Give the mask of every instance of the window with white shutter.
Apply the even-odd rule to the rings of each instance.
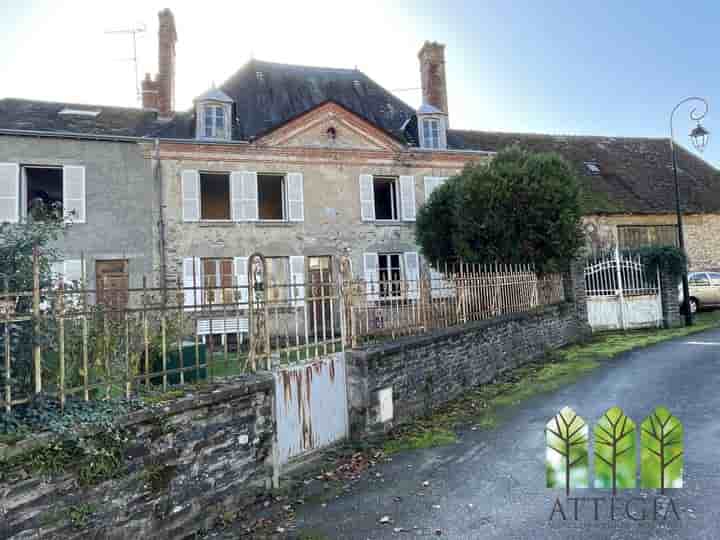
[[[194,170],[184,170],[181,175],[182,181],[182,199],[183,221],[188,222],[197,222],[200,218],[200,176],[198,171]]]
[[[302,306],[304,302],[306,285],[305,280],[305,260],[304,256],[290,256],[289,259],[290,266],[291,290],[291,296],[293,305],[297,307]]]
[[[231,219],[234,221],[241,221],[243,218],[243,186],[242,184],[243,180],[242,173],[238,171],[230,173],[230,186],[231,208]]]
[[[364,275],[364,279],[366,283],[367,302],[378,301],[379,294],[378,253],[363,253]]]
[[[417,252],[404,252],[405,272],[405,276],[404,276],[407,286],[407,297],[410,299],[417,299],[418,295],[420,274],[419,271],[419,258]]]
[[[375,220],[375,207],[373,181],[373,176],[371,175],[364,174],[359,176],[360,193],[361,215],[362,221],[371,221]]]
[[[16,223],[19,219],[19,168],[18,164],[12,163],[0,163],[0,222],[7,222]]]
[[[402,215],[402,219],[406,221],[415,221],[416,217],[415,185],[415,180],[413,176],[400,176],[401,205]]]
[[[431,193],[446,181],[448,177],[431,177],[429,176],[424,178],[425,203],[429,200]]]
[[[248,287],[248,257],[234,257],[234,264],[235,284],[238,288],[239,300],[241,304],[247,304],[249,296]]]
[[[188,257],[183,259],[183,276],[184,298],[184,302],[186,309],[191,309],[201,304],[201,296],[203,283],[202,279],[200,258],[194,257]]]
[[[303,173],[288,173],[287,178],[287,193],[289,221],[304,221],[304,205],[303,182]]]
[[[242,206],[241,219],[247,221],[258,221],[258,193],[257,172],[241,172],[242,182]]]
[[[63,205],[63,212],[66,222],[79,223],[86,223],[86,171],[84,166],[69,165],[63,167],[62,189]]]

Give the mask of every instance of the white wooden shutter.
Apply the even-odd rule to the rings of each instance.
[[[364,271],[364,277],[366,284],[367,301],[372,302],[378,300],[379,284],[379,262],[377,253],[363,253]]]
[[[0,163],[0,223],[5,222],[17,223],[19,219],[19,165],[15,163]]]
[[[197,222],[200,218],[200,176],[198,171],[194,170],[184,170],[181,175],[182,179],[182,185],[183,221],[188,222]]]
[[[243,219],[242,176],[242,172],[231,172],[230,177],[231,216],[231,220],[235,221],[239,221]]]
[[[241,304],[247,304],[249,299],[248,282],[248,257],[234,257],[234,274],[236,278],[236,284],[238,288],[239,298]]]
[[[287,173],[287,180],[288,205],[289,215],[289,221],[304,221],[304,203],[303,184],[304,182],[302,173]]]
[[[65,260],[63,266],[63,280],[66,285],[69,286],[75,285],[76,282],[79,283],[82,281],[82,261],[79,259],[73,259],[69,260]]]
[[[361,215],[362,221],[375,221],[374,189],[373,186],[373,176],[371,175],[364,174],[359,176],[360,193]]]
[[[199,258],[195,257],[183,258],[183,274],[184,300],[185,307],[191,309],[195,306],[201,304],[201,297],[203,282],[201,272],[201,262]]]
[[[242,208],[241,219],[248,221],[258,221],[258,197],[257,174],[256,172],[246,172],[241,172],[242,178]]]
[[[290,277],[292,286],[291,291],[291,296],[294,306],[302,306],[304,302],[306,285],[305,282],[305,260],[304,256],[289,256],[290,272]]]
[[[85,166],[63,166],[63,210],[66,222],[81,223],[86,223],[86,181]]]
[[[401,207],[402,219],[405,221],[415,221],[416,217],[415,186],[414,176],[400,176]]]
[[[419,262],[418,252],[405,252],[404,255],[405,271],[404,275],[407,285],[407,297],[411,299],[418,299]]]
[[[429,200],[431,193],[446,181],[448,177],[425,177],[424,180],[425,202]]]

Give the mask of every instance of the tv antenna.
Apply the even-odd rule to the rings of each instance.
[[[138,68],[137,45],[137,35],[146,32],[146,24],[142,24],[132,28],[128,28],[109,30],[105,30],[105,34],[132,34],[133,52],[133,56],[123,60],[131,60],[134,65],[136,96],[138,102],[141,102],[141,94]]]

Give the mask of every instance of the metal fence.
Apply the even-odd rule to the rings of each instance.
[[[560,275],[538,276],[531,267],[522,265],[484,267],[462,264],[448,265],[412,280],[378,273],[378,279],[354,280],[348,259],[342,259],[336,272],[315,273],[304,283],[266,284],[267,268],[264,257],[256,253],[249,259],[247,281],[232,276],[221,285],[200,283],[188,288],[179,282],[152,288],[144,278],[142,288],[128,288],[126,276],[118,288],[108,277],[95,289],[88,287],[83,263],[80,281],[40,288],[35,264],[35,287],[29,291],[4,290],[0,296],[0,371],[3,389],[0,406],[9,412],[13,406],[28,402],[35,393],[56,397],[63,407],[67,399],[105,399],[165,390],[169,387],[295,364],[382,339],[390,339],[522,311],[564,300]]]

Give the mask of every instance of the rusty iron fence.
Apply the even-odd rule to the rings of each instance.
[[[398,279],[356,280],[343,284],[344,304],[348,326],[346,334],[350,345],[357,346],[377,341],[422,333],[514,313],[529,311],[540,306],[564,302],[564,290],[561,274],[538,275],[530,265],[484,265],[457,263],[437,265],[441,270],[431,270],[426,274],[421,273],[416,280]]]
[[[458,263],[417,275],[417,279],[397,279],[382,274],[362,280],[352,278],[349,261],[343,257],[336,272],[315,273],[304,282],[276,283],[269,281],[265,257],[257,253],[249,258],[246,277],[234,275],[215,283],[174,281],[157,288],[144,279],[141,288],[117,287],[106,277],[96,289],[89,287],[83,262],[80,281],[65,284],[60,278],[53,287],[40,288],[35,264],[35,287],[29,291],[12,291],[6,286],[0,294],[0,366],[1,384],[0,408],[8,411],[40,394],[57,398],[63,407],[68,399],[88,400],[135,396],[147,391],[165,391],[170,387],[260,370],[272,370],[325,357],[350,347],[523,311],[564,300],[560,275],[538,276],[529,265],[483,267]]]

